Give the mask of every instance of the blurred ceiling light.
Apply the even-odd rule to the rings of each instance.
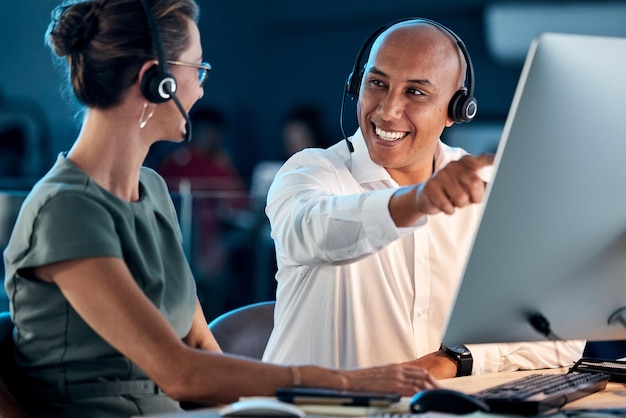
[[[601,2],[590,2],[585,3],[577,2],[526,3],[518,2],[514,3],[498,2],[488,3],[485,9],[485,30],[487,47],[492,57],[500,63],[507,65],[520,65],[524,60],[532,39],[542,32],[554,32],[626,37],[626,1]]]

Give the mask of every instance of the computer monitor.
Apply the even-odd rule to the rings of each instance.
[[[445,344],[537,341],[549,339],[626,340],[626,164],[626,38],[545,33],[534,40],[529,50],[504,128],[495,159],[493,180],[487,186],[485,204],[443,338]],[[547,321],[550,330],[532,327],[530,317]]]

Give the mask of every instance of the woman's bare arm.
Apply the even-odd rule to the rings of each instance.
[[[219,403],[232,402],[242,396],[261,395],[271,396],[278,387],[291,386],[295,383],[294,370],[288,367],[273,365],[245,358],[227,355],[191,347],[178,338],[174,330],[134,281],[129,271],[122,259],[102,257],[62,262],[37,268],[36,273],[39,278],[56,284],[76,311],[99,335],[143,370],[171,397],[178,400],[205,403]],[[421,388],[436,386],[434,379],[422,369],[407,365],[392,365],[353,371],[331,370],[313,366],[299,366],[298,371],[302,385],[342,389],[396,391],[408,396]],[[196,310],[192,333],[204,334],[195,328],[203,325]]]

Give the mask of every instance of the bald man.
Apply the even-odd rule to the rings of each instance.
[[[443,130],[455,122],[448,109],[455,92],[464,89],[467,63],[452,33],[435,22],[417,19],[392,25],[381,33],[373,43],[358,89],[357,115],[360,129],[350,138],[351,148],[340,142],[327,149],[308,149],[293,156],[282,167],[269,191],[266,212],[270,220],[278,261],[275,324],[263,360],[286,364],[311,363],[328,367],[349,368],[410,361],[442,378],[507,370],[549,368],[569,365],[580,358],[585,342],[468,345],[450,349],[441,345],[444,323],[450,310],[478,220],[486,186],[479,171],[493,162],[492,155],[470,156],[463,149],[447,147],[440,139]]]

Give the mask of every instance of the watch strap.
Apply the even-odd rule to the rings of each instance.
[[[456,361],[457,365],[457,370],[456,377],[467,376],[471,375],[473,366],[473,358],[470,351],[463,345],[456,345],[448,347],[442,344],[439,349],[451,358]]]

